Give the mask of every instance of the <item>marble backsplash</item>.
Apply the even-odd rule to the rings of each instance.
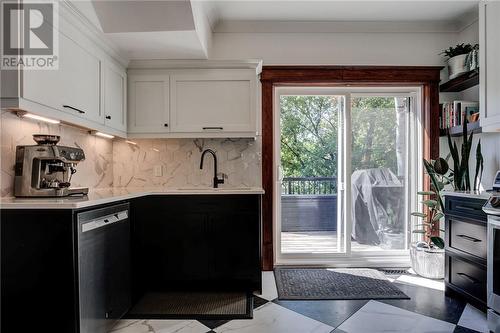
[[[1,163],[0,196],[5,197],[13,195],[14,170],[16,145],[34,145],[35,143],[32,138],[32,134],[52,134],[62,136],[59,145],[74,146],[82,148],[86,154],[86,159],[77,165],[77,173],[72,177],[72,186],[82,186],[92,188],[103,188],[113,186],[113,144],[111,140],[101,138],[88,134],[87,130],[62,124],[50,124],[29,119],[23,119],[10,112],[1,110],[0,119],[0,144],[1,152],[0,157]]]
[[[72,180],[72,185],[93,188],[122,187],[150,187],[159,186],[172,188],[185,187],[211,187],[213,176],[213,161],[211,155],[206,155],[203,171],[199,169],[201,150],[208,148],[215,150],[218,158],[218,171],[226,175],[224,187],[261,187],[261,158],[260,139],[138,139],[135,146],[122,139],[109,140],[91,135],[84,129],[62,124],[57,125],[20,118],[10,112],[2,111],[0,117],[0,162],[1,166],[0,197],[13,196],[15,150],[17,145],[35,145],[31,134],[52,134],[61,136],[60,145],[81,147],[85,151],[86,160],[78,164],[77,171]],[[161,170],[161,176],[155,176],[154,168]]]
[[[220,187],[261,187],[261,167],[260,140],[246,139],[134,139],[135,145],[122,140],[115,140],[113,146],[113,161],[114,187],[135,187],[162,186],[171,188],[186,187],[200,188],[212,186],[214,164],[211,154],[206,154],[203,169],[200,171],[200,164],[201,152],[205,149],[210,148],[216,151],[218,162],[218,173],[225,173],[225,183]],[[162,174],[155,176],[154,167]]]

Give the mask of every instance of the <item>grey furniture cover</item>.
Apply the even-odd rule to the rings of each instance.
[[[351,175],[352,198],[352,220],[353,224],[352,233],[352,238],[360,244],[378,245],[383,241],[384,233],[393,232],[403,232],[405,220],[404,213],[404,186],[397,176],[387,168],[375,168],[373,169],[357,170]]]

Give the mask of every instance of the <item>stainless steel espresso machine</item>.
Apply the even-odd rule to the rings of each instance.
[[[79,188],[71,187],[71,179],[76,170],[75,166],[86,158],[83,150],[79,148],[62,146],[57,146],[61,136],[53,135],[44,135],[38,134],[32,136],[37,145],[16,146],[16,156],[14,190],[15,197],[60,197],[72,195],[86,195],[88,192],[88,188]]]

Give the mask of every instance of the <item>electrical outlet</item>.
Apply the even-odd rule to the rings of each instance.
[[[153,169],[154,176],[157,177],[161,177],[162,175],[162,165],[155,165]]]

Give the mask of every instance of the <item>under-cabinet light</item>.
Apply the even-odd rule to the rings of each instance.
[[[126,143],[133,145],[137,145],[137,143],[129,140],[125,140]]]
[[[115,137],[112,135],[108,134],[97,131],[93,133],[96,134],[94,135],[101,137],[109,139],[113,139]]]
[[[52,119],[37,115],[29,113],[21,113],[20,116],[23,117],[32,119],[49,123],[54,124],[58,124],[61,122],[58,120]]]

